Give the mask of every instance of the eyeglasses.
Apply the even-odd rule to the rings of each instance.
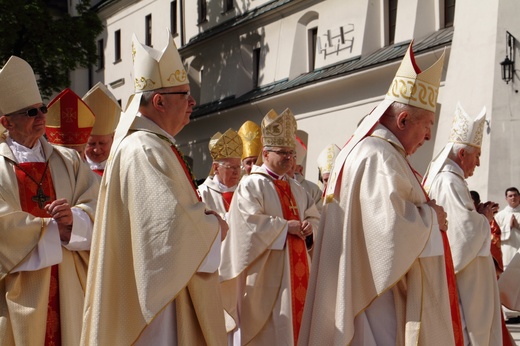
[[[190,91],[180,91],[178,92],[167,92],[159,93],[157,94],[164,95],[170,95],[175,94],[184,95],[184,97],[187,101],[188,100],[191,94]]]
[[[239,165],[229,165],[220,163],[219,166],[220,166],[226,169],[229,169],[237,171],[241,169],[241,166]]]
[[[48,109],[46,105],[43,105],[38,108],[31,108],[26,110],[26,111],[8,114],[6,116],[20,114],[24,114],[29,117],[34,117],[38,115],[38,111],[39,111],[43,114],[46,114],[48,111]]]
[[[292,157],[296,155],[296,152],[292,150],[291,151],[279,150],[267,150],[268,152],[272,152],[277,154],[281,156],[290,157]]]

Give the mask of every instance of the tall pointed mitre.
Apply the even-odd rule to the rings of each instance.
[[[477,148],[481,148],[486,118],[486,108],[484,107],[474,120],[464,110],[460,102],[458,102],[456,106],[454,117],[452,122],[452,126],[448,142],[441,152],[433,159],[429,166],[424,178],[423,183],[425,190],[429,191],[435,177],[441,170],[453,147],[453,145],[457,143],[472,146]]]
[[[340,151],[340,149],[337,145],[333,144],[329,144],[322,150],[318,156],[317,162],[319,171],[321,175],[331,172],[336,158]]]
[[[295,145],[297,124],[293,114],[289,108],[288,108],[279,115],[273,110],[270,110],[264,117],[261,124],[262,138],[262,142],[263,146],[272,146],[287,147],[295,149],[296,143]]]
[[[338,155],[329,179],[327,187],[325,202],[327,203],[331,201],[337,188],[337,179],[344,162],[354,147],[369,133],[393,102],[398,102],[423,109],[429,111],[435,112],[440,82],[442,74],[445,54],[445,50],[436,62],[427,69],[422,72],[416,64],[412,48],[413,40],[409,45],[407,51],[384,99],[365,119],[356,130],[352,137]]]
[[[27,107],[37,104],[42,103],[42,100],[33,70],[29,64],[24,60],[16,56],[11,56],[7,62],[0,71],[0,115],[9,114]]]
[[[134,88],[135,95],[129,99],[125,110],[117,126],[111,151],[114,152],[128,132],[135,118],[139,108],[143,92],[164,88],[189,84],[188,78],[178,51],[174,42],[171,34],[168,29],[168,42],[165,48],[160,51],[150,47],[141,44],[133,34],[132,45]],[[109,164],[105,172],[110,170]]]
[[[262,147],[261,138],[261,131],[260,126],[253,122],[248,120],[242,125],[238,131],[238,135],[241,137],[243,145],[242,160],[248,157],[256,156],[257,157],[260,155]]]
[[[95,117],[92,111],[78,95],[74,93],[71,89],[67,88],[59,94],[49,103],[46,124],[46,134],[49,142],[57,145],[78,146],[86,144],[90,135],[93,126],[95,121]]]
[[[239,135],[234,130],[230,128],[223,134],[218,132],[210,139],[209,143],[209,147],[210,153],[214,161],[218,161],[223,159],[232,158],[236,158],[241,159],[243,150],[242,145],[242,141]]]
[[[189,81],[176,46],[170,33],[168,33],[168,42],[165,48],[161,51],[155,49],[141,44],[134,33],[132,44],[132,53],[134,65],[134,88],[136,93],[139,92],[188,84]]]
[[[103,83],[99,82],[83,96],[83,100],[95,114],[95,122],[90,135],[109,135],[114,133],[121,114],[121,108],[117,100],[114,96]]]
[[[302,165],[306,156],[307,152],[307,149],[305,145],[301,139],[297,136],[296,137],[295,143],[296,159],[296,164],[298,165]]]

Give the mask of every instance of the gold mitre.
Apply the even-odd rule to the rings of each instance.
[[[188,84],[189,81],[177,48],[169,31],[168,32],[168,45],[161,51],[155,49],[141,44],[138,40],[135,34],[133,35],[132,48],[132,52],[134,67],[134,89],[136,93],[151,90]]]
[[[298,165],[302,165],[306,156],[307,152],[307,149],[305,145],[301,139],[297,136],[296,137],[295,145],[296,157],[296,164]]]
[[[262,149],[261,138],[261,131],[260,126],[253,122],[248,120],[242,125],[238,131],[238,135],[242,138],[243,147],[242,160],[248,157],[256,156],[257,158],[260,154]]]
[[[333,144],[329,144],[321,151],[318,157],[317,162],[319,171],[321,175],[331,172],[336,158],[340,151],[340,149],[337,145]]]
[[[435,112],[436,108],[439,87],[443,68],[445,53],[444,51],[439,59],[431,66],[423,72],[417,66],[412,48],[413,40],[412,40],[389,89],[386,95],[385,99],[396,101],[405,104],[413,106],[430,111]]]
[[[70,89],[66,88],[52,100],[49,104],[46,123],[46,134],[49,142],[55,144],[60,145],[77,146],[86,144],[90,135],[95,119],[94,114],[81,98]]]
[[[95,115],[95,122],[90,135],[109,135],[114,133],[121,114],[121,108],[118,102],[114,96],[103,83],[99,82],[94,86],[82,98]]]
[[[214,161],[218,161],[223,159],[232,158],[237,158],[241,159],[242,155],[242,141],[239,135],[235,131],[230,128],[223,134],[218,132],[210,139],[209,143],[209,147],[210,153]]]
[[[264,147],[267,146],[288,147],[294,149],[296,145],[295,143],[297,124],[293,114],[289,108],[288,108],[279,115],[273,110],[270,110],[263,119],[261,124],[262,138],[262,143]]]
[[[24,60],[15,56],[11,56],[0,72],[0,115],[9,114],[35,104],[43,103],[41,97],[33,70],[29,64]]]
[[[479,148],[481,147],[483,137],[484,127],[486,120],[486,108],[484,107],[474,121],[465,111],[459,101],[455,110],[455,114],[453,119],[449,142],[465,144]]]

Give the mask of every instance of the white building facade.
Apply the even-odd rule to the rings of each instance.
[[[191,121],[176,138],[183,152],[193,158],[195,176],[203,179],[208,173],[211,161],[207,146],[210,137],[218,131],[223,132],[230,128],[237,130],[247,120],[259,122],[270,109],[281,112],[288,107],[293,111],[308,148],[305,166],[306,179],[317,182],[317,156],[326,145],[334,143],[342,147],[353,133],[359,121],[383,99],[410,41],[414,38],[414,49],[419,67],[427,68],[446,50],[446,57],[437,110],[438,118],[433,139],[421,148],[411,160],[417,170],[423,173],[434,154],[440,151],[447,140],[456,103],[460,101],[468,113],[474,116],[485,106],[488,122],[484,137],[480,167],[469,181],[469,188],[479,191],[483,200],[492,199],[504,205],[504,190],[511,186],[520,187],[520,154],[515,143],[520,129],[520,96],[517,92],[520,82],[517,75],[507,84],[501,78],[501,62],[506,56],[506,32],[520,38],[520,22],[515,20],[520,11],[520,3],[514,0],[489,1],[483,0],[150,0],[100,0],[94,6],[106,29],[98,38],[99,63],[90,70],[76,71],[72,77],[72,89],[82,95],[99,80],[105,83],[124,107],[133,91],[131,40],[134,33],[142,43],[161,49],[166,45],[167,35],[171,32],[182,56],[189,75],[192,94],[198,102]]]

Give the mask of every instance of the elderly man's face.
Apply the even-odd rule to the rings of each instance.
[[[6,124],[5,126],[9,132],[10,136],[16,141],[40,138],[45,133],[46,115],[42,113],[43,103],[39,103],[30,106],[4,116]],[[28,116],[27,111],[36,113],[36,116]],[[33,110],[35,108],[37,112]]]
[[[472,150],[460,149],[459,154],[460,166],[464,173],[464,177],[467,178],[473,175],[475,168],[480,165],[480,161],[481,149],[479,148],[475,148]]]
[[[113,133],[108,135],[91,135],[88,139],[85,152],[87,157],[93,162],[100,163],[108,159],[113,140]]]
[[[224,185],[228,187],[232,187],[237,185],[240,179],[241,175],[241,162],[240,158],[228,158],[222,160],[219,162],[215,162],[214,165],[215,174],[217,175],[220,182]]]
[[[192,110],[196,103],[190,93],[190,89],[189,85],[183,85],[162,89],[157,93],[161,96],[160,105],[164,107],[165,112],[163,121],[169,122],[171,124],[175,127],[170,134],[174,136],[183,129],[182,128],[190,122],[190,117]]]

